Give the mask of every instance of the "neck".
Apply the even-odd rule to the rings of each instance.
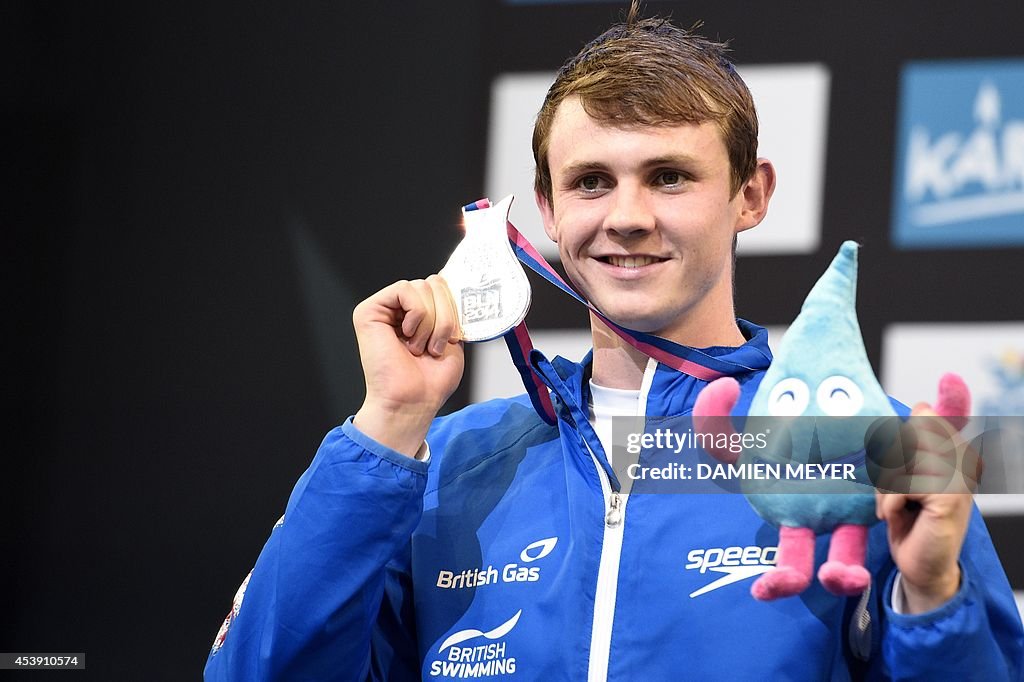
[[[716,346],[737,347],[743,345],[746,341],[736,322],[732,287],[719,286],[708,292],[706,297],[667,327],[653,333],[679,344],[695,348],[706,348]]]
[[[625,342],[606,325],[591,313],[591,324],[593,343],[593,359],[592,380],[598,385],[609,388],[636,390],[640,388],[647,363],[648,357]]]
[[[641,386],[645,370],[649,359],[647,355],[637,350],[627,343],[598,318],[590,314],[593,346],[593,359],[592,380],[602,387],[632,390],[638,390]],[[739,346],[747,341],[733,318],[731,325],[725,325],[714,333],[708,334],[706,329],[701,333],[685,336],[681,339],[668,337],[677,343],[693,347],[702,348],[713,346]]]

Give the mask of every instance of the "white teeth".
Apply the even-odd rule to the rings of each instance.
[[[639,268],[656,262],[655,257],[645,256],[635,257],[629,256],[625,257],[613,256],[608,256],[609,263],[618,267],[629,268]]]

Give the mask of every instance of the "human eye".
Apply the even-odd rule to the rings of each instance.
[[[681,172],[676,170],[660,170],[655,177],[655,184],[662,187],[673,189],[681,187],[687,179],[685,175]]]
[[[583,194],[597,194],[609,188],[609,182],[602,175],[591,173],[583,175],[576,179],[573,186]]]

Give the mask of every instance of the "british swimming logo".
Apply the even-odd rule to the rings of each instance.
[[[895,189],[893,200],[893,241],[899,248],[936,248],[1024,244],[1024,59],[991,61],[919,62],[905,66],[902,77]]]
[[[457,679],[486,677],[516,673],[516,658],[510,655],[504,638],[515,628],[522,614],[521,608],[506,621],[487,631],[471,628],[458,631],[452,634],[443,641],[436,652],[441,658],[430,663],[429,674],[433,677],[453,678]]]

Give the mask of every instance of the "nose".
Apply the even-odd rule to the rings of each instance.
[[[604,229],[624,236],[638,235],[652,231],[656,223],[654,215],[648,202],[650,198],[644,187],[630,183],[621,182],[615,188],[610,197],[611,204],[604,222]]]

